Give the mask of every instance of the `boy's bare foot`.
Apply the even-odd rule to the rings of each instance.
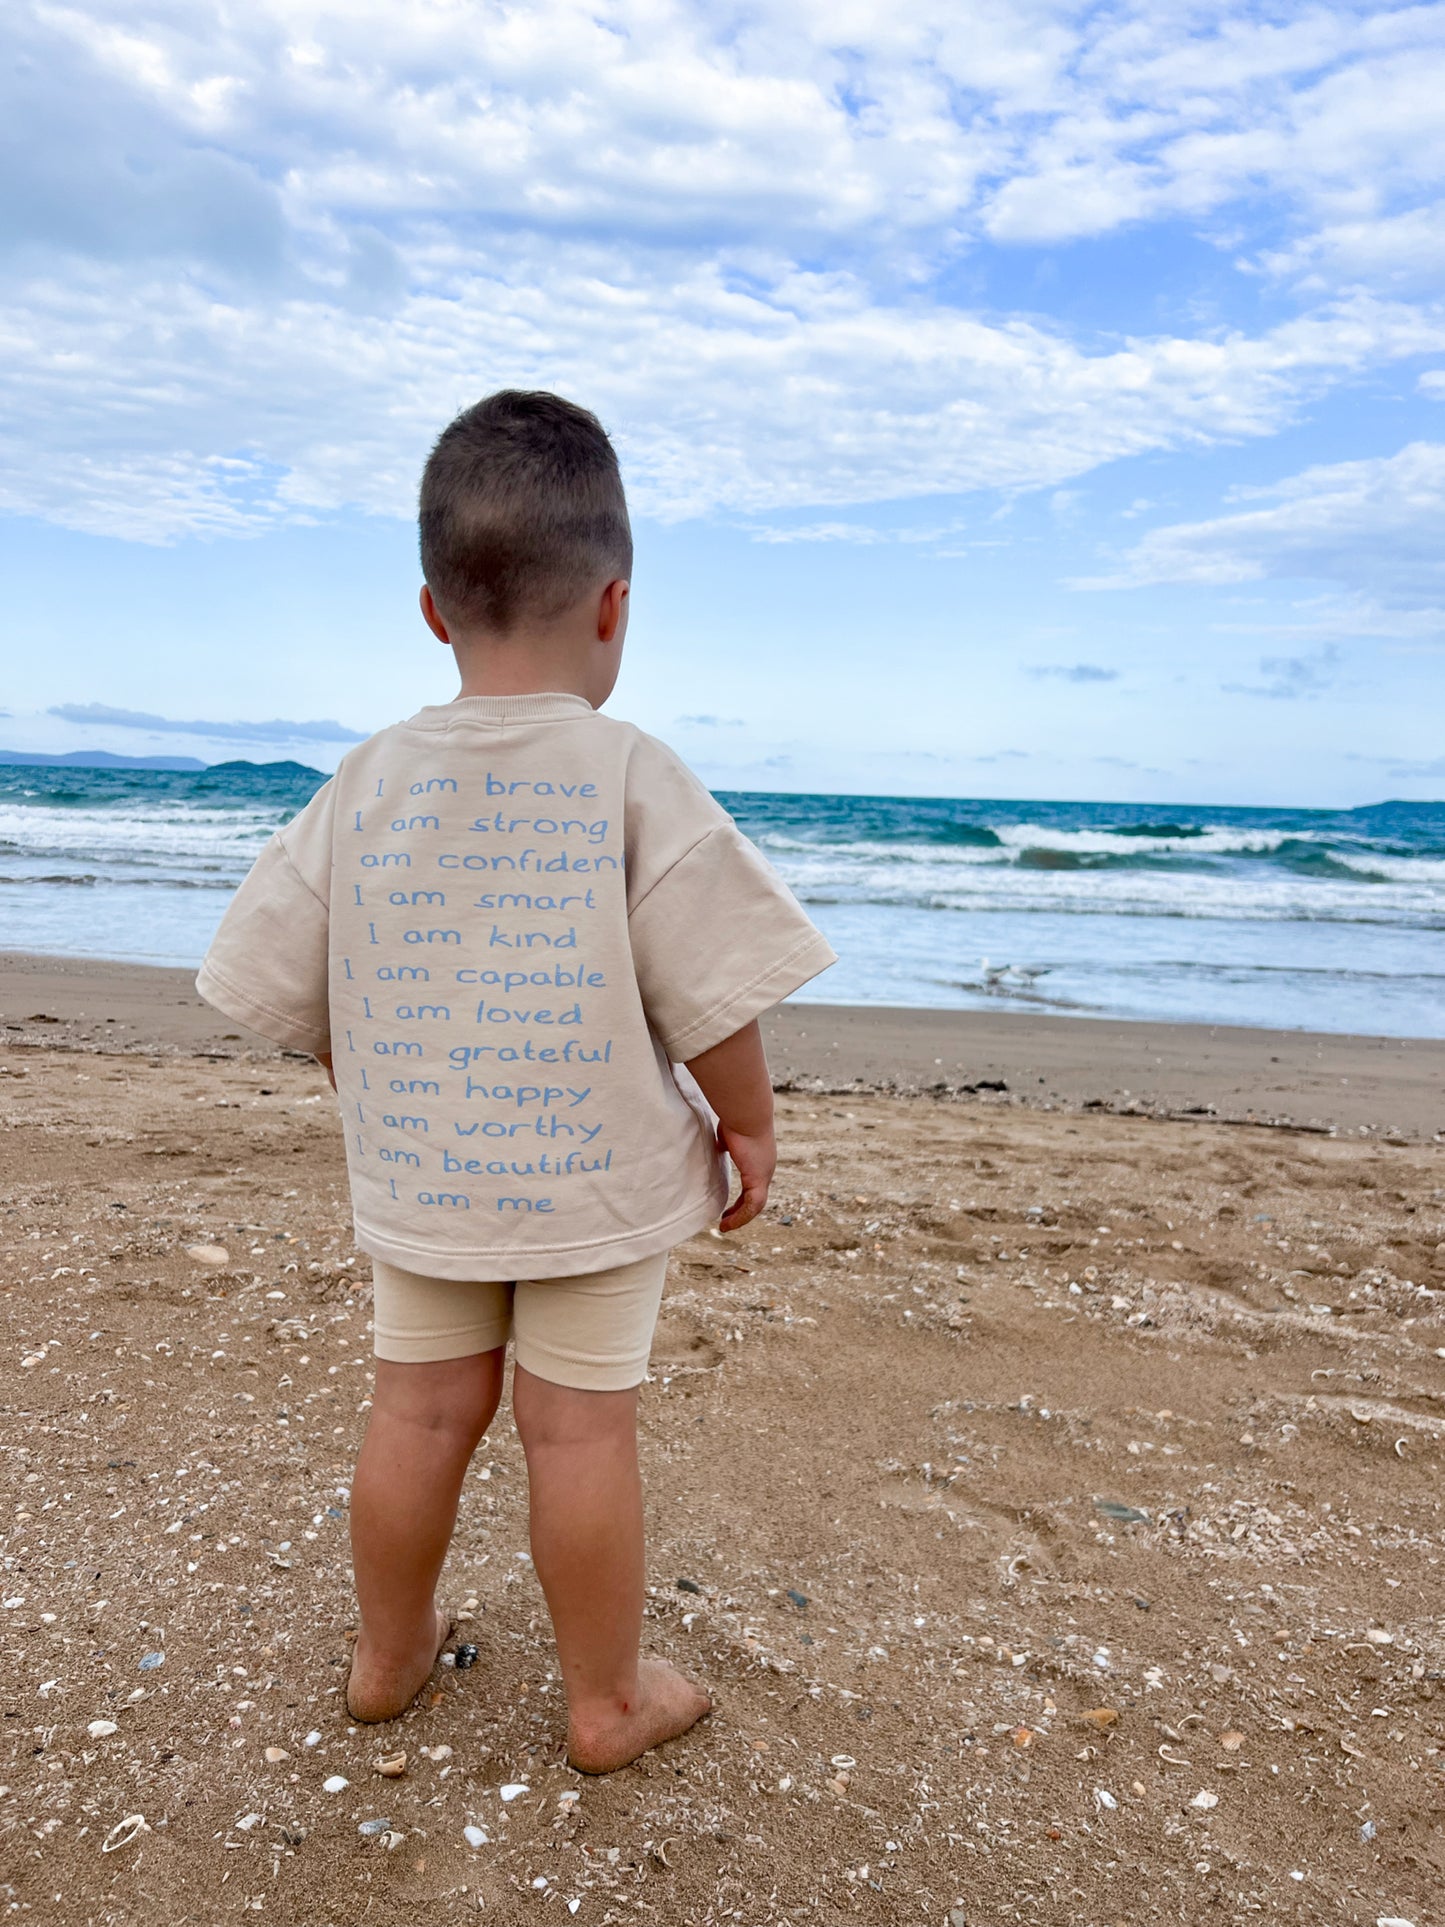
[[[569,1720],[567,1763],[580,1772],[597,1775],[610,1773],[634,1761],[651,1748],[686,1732],[712,1710],[711,1698],[700,1687],[663,1661],[644,1659],[639,1662],[637,1702],[629,1708]]]
[[[392,1720],[404,1713],[430,1675],[441,1650],[452,1633],[452,1622],[442,1610],[435,1609],[433,1630],[409,1654],[381,1656],[371,1650],[363,1630],[354,1648],[346,1695],[347,1709],[353,1719],[366,1724]]]

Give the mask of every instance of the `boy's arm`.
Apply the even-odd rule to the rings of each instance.
[[[719,1117],[718,1143],[736,1166],[742,1188],[740,1198],[723,1214],[719,1229],[726,1233],[740,1228],[756,1217],[765,1207],[776,1161],[773,1095],[758,1021],[754,1020],[720,1043],[687,1061],[686,1067]]]

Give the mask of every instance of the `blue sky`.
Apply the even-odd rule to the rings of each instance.
[[[420,627],[411,511],[425,447],[452,412],[497,385],[553,386],[597,409],[621,447],[639,537],[632,639],[615,707],[672,741],[716,787],[1325,804],[1445,796],[1439,717],[1445,688],[1445,5],[1062,4],[1062,0],[762,0],[747,6],[362,0],[82,4],[16,6],[0,98],[3,161],[0,551],[9,606],[0,747],[296,757],[329,768],[352,737],[452,693],[448,658]]]

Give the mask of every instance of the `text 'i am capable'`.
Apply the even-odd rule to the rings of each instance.
[[[356,1157],[380,1163],[392,1197],[443,1211],[524,1217],[554,1214],[565,1202],[564,1182],[611,1172],[614,1154],[597,1082],[612,1061],[613,1039],[596,1029],[589,994],[606,988],[606,974],[589,953],[588,929],[623,887],[621,844],[598,809],[597,785],[536,778],[505,780],[486,774],[487,813],[461,820],[456,779],[435,775],[410,783],[401,804],[389,803],[380,778],[373,805],[353,813],[354,873],[349,881],[362,938],[341,962],[355,1016],[344,1037],[360,1077],[352,1127]]]

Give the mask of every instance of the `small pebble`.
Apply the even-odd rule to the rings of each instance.
[[[152,1670],[158,1668],[164,1663],[165,1655],[163,1651],[153,1651],[144,1655],[139,1662],[139,1670]]]
[[[339,1774],[333,1774],[325,1779],[322,1784],[324,1791],[335,1794],[345,1790],[349,1784],[346,1778]]]
[[[1206,1789],[1198,1792],[1190,1803],[1193,1808],[1203,1810],[1210,1810],[1218,1805],[1218,1795]]]
[[[482,1828],[474,1824],[469,1824],[463,1827],[463,1836],[468,1845],[474,1848],[478,1848],[488,1843],[488,1836]]]
[[[230,1253],[226,1247],[216,1244],[197,1244],[184,1247],[185,1255],[200,1264],[212,1267],[224,1267],[230,1263]]]
[[[361,1835],[369,1837],[385,1833],[390,1830],[391,1823],[389,1818],[374,1818],[359,1823],[358,1831]]]
[[[318,1730],[312,1730],[305,1736],[304,1745],[308,1748],[312,1748],[319,1744],[322,1738],[322,1733]]]
[[[527,1783],[513,1783],[500,1787],[500,1797],[504,1803],[509,1803],[526,1793],[530,1790]]]
[[[460,1643],[455,1649],[453,1660],[455,1667],[459,1670],[466,1670],[475,1665],[479,1656],[479,1648],[473,1643]]]
[[[809,1604],[809,1598],[798,1590],[789,1588],[785,1595],[798,1611],[804,1610]]]
[[[680,1577],[675,1580],[675,1589],[691,1594],[701,1596],[703,1588],[698,1584],[688,1578]]]
[[[1095,1788],[1093,1795],[1096,1806],[1101,1810],[1117,1811],[1118,1802],[1115,1796],[1110,1792],[1101,1788]]]
[[[421,1752],[435,1762],[442,1762],[453,1758],[453,1749],[450,1744],[440,1743],[430,1747],[422,1747]]]
[[[87,1730],[91,1738],[99,1739],[111,1736],[117,1731],[117,1725],[115,1721],[104,1719],[98,1719],[89,1723]]]
[[[273,1745],[267,1747],[264,1751],[264,1758],[268,1763],[275,1764],[282,1762],[290,1758],[288,1750],[279,1746]]]

